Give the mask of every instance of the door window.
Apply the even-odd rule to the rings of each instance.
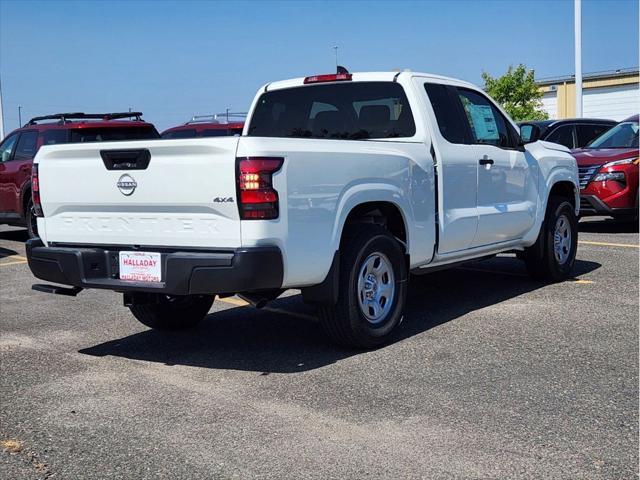
[[[10,160],[18,137],[17,133],[9,136],[5,138],[5,139],[0,146],[0,152],[1,156],[0,161],[4,162]]]
[[[459,109],[459,105],[451,95],[450,87],[440,84],[434,84],[426,83],[424,86],[435,114],[440,132],[447,141],[457,144],[465,144],[470,143],[467,137],[467,127],[464,122],[464,119]]]
[[[601,125],[593,124],[591,125],[576,125],[577,137],[577,143],[576,147],[582,148],[583,147],[606,131],[612,127],[609,125]]]
[[[546,141],[555,143],[563,145],[571,149],[575,147],[574,136],[574,125],[565,125],[559,127],[549,134],[545,139]]]
[[[504,148],[517,148],[517,137],[515,133],[499,110],[485,97],[477,92],[468,89],[458,88],[459,98],[466,114],[466,118],[470,127],[474,143],[481,144],[486,144]]]
[[[31,160],[35,156],[37,148],[37,142],[38,132],[34,131],[28,131],[22,133],[17,143],[16,149],[14,157],[15,160]]]

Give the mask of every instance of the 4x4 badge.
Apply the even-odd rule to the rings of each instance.
[[[120,191],[123,195],[128,196],[132,195],[137,187],[137,183],[134,178],[127,174],[123,174],[117,182],[117,186]]]
[[[213,199],[214,204],[215,203],[233,203],[234,201],[232,197],[217,197]]]

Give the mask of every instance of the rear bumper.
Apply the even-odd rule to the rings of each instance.
[[[608,205],[596,195],[581,195],[580,200],[580,216],[592,216],[596,215],[609,216],[629,216],[637,213],[637,208],[613,208]]]
[[[281,251],[276,247],[259,247],[222,251],[184,250],[177,248],[148,248],[144,250],[161,252],[162,283],[149,283],[119,280],[119,250],[133,250],[133,247],[55,246],[46,247],[38,238],[27,241],[27,256],[30,269],[37,278],[56,283],[84,288],[106,289],[121,292],[150,292],[175,295],[237,293],[281,288],[283,278],[283,264]]]

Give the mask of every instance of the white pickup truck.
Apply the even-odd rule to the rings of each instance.
[[[332,340],[351,347],[372,348],[387,342],[402,319],[410,273],[419,274],[508,251],[515,252],[535,278],[557,281],[570,277],[575,258],[578,233],[579,186],[577,164],[564,146],[540,141],[524,145],[514,122],[479,87],[442,76],[405,72],[318,75],[266,84],[257,93],[241,137],[141,141],[45,146],[34,159],[33,192],[40,238],[28,242],[29,266],[36,277],[65,286],[38,284],[33,289],[72,296],[87,287],[123,292],[125,303],[139,321],[153,328],[179,329],[193,326],[207,314],[216,296],[239,294],[259,307],[289,288],[301,289],[304,301],[317,303],[322,326]]]

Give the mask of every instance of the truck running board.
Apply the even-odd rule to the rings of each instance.
[[[38,291],[46,293],[62,295],[75,297],[79,293],[84,289],[80,287],[65,287],[46,284],[32,284],[32,290]]]

